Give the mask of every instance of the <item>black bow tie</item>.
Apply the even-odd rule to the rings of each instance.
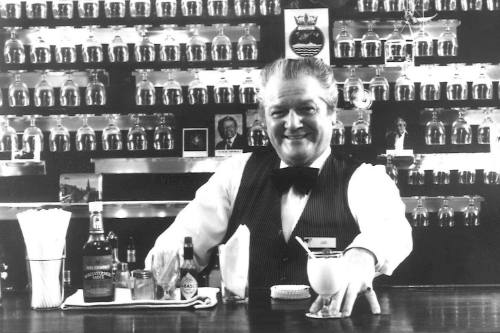
[[[289,190],[292,185],[299,193],[303,194],[307,194],[312,188],[316,183],[318,176],[319,172],[319,168],[301,167],[289,167],[285,168],[272,170],[271,176],[273,183],[281,194]]]

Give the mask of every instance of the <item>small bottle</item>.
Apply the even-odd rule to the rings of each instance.
[[[119,275],[119,264],[120,264],[118,252],[118,238],[116,234],[112,231],[111,230],[108,234],[107,239],[111,247],[112,251],[112,269],[113,279],[115,283],[118,281]]]
[[[126,260],[128,264],[128,268],[132,271],[136,269],[136,250],[134,238],[130,235],[127,247],[126,256]]]
[[[220,288],[221,286],[221,274],[219,260],[219,254],[217,249],[215,253],[215,258],[214,265],[208,276],[208,286],[211,287]]]
[[[63,275],[63,286],[64,290],[63,293],[63,297],[66,298],[74,293],[76,290],[72,284],[71,277],[71,271],[69,270],[64,270]]]
[[[113,282],[112,267],[113,256],[112,255],[112,249],[104,234],[102,211],[103,207],[101,202],[89,202],[89,208],[90,214],[89,237],[83,248],[83,288],[84,302],[106,302],[113,301],[115,297],[115,290]]]
[[[197,271],[194,262],[193,258],[194,252],[192,240],[192,237],[185,237],[184,242],[184,261],[180,269],[180,283],[181,299],[190,299],[197,295],[198,288],[197,275]]]
[[[118,266],[116,282],[116,287],[123,288],[130,288],[130,274],[128,266],[128,264],[124,262],[120,262]]]

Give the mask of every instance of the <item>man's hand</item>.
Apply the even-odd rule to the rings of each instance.
[[[372,286],[372,282],[375,276],[375,259],[372,253],[362,248],[352,248],[347,251],[342,258],[346,272],[346,277],[339,291],[333,295],[330,307],[330,313],[338,313],[341,311],[343,317],[347,317],[351,315],[352,309],[358,295],[362,294],[367,300],[373,314],[380,314],[380,306]],[[316,313],[321,309],[323,302],[321,296],[319,296],[313,303],[310,308],[310,313]]]

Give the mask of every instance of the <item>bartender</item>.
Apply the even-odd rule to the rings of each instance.
[[[336,118],[337,89],[331,68],[315,57],[298,59],[279,59],[264,68],[261,73],[260,107],[272,147],[259,151],[238,155],[224,161],[207,183],[198,189],[195,197],[177,217],[173,224],[159,237],[146,259],[146,265],[161,276],[171,268],[182,246],[184,237],[192,236],[196,261],[200,268],[206,266],[215,247],[229,238],[241,224],[247,225],[250,231],[249,288],[267,288],[276,284],[308,284],[306,267],[307,256],[294,237],[328,239],[338,249],[343,250],[347,274],[346,283],[335,296],[331,304],[331,311],[341,311],[343,316],[349,316],[359,293],[366,297],[373,313],[380,313],[380,307],[372,287],[373,277],[383,274],[390,275],[412,250],[411,229],[405,217],[405,208],[397,188],[385,172],[384,167],[361,163],[349,157],[331,153],[332,124]],[[319,310],[321,302],[319,298],[312,305],[311,312]]]

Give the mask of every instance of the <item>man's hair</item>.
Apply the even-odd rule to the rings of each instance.
[[[271,77],[278,75],[284,80],[290,80],[298,78],[305,75],[313,77],[317,79],[320,85],[324,88],[327,93],[324,97],[329,109],[334,110],[337,102],[338,92],[335,81],[332,68],[321,60],[314,57],[304,57],[306,58],[292,59],[280,58],[269,64],[261,71],[261,91],[264,90]],[[261,105],[262,103],[261,97],[259,98]]]
[[[218,121],[218,124],[217,129],[221,138],[226,139],[224,133],[224,127],[223,125],[225,121],[231,121],[234,123],[235,127],[236,131],[237,130],[238,124],[235,118],[231,116],[226,116],[222,118]]]

